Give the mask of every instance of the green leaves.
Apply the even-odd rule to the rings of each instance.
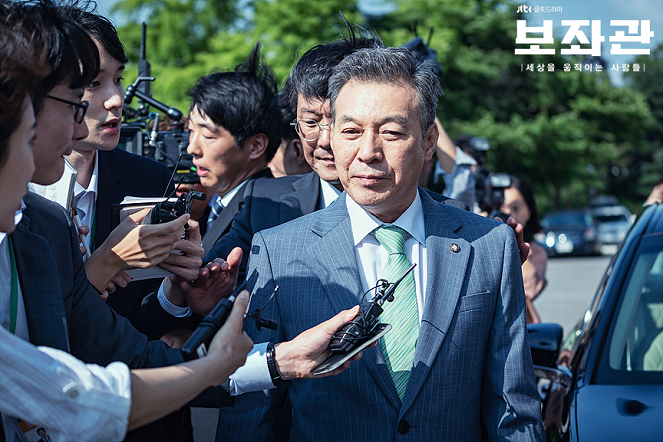
[[[609,192],[636,206],[646,197],[652,178],[662,176],[663,109],[663,46],[637,60],[647,71],[626,74],[630,87],[618,88],[610,84],[607,72],[563,71],[563,63],[594,63],[598,61],[558,55],[515,55],[516,20],[525,18],[516,13],[518,3],[508,0],[398,0],[391,2],[394,9],[379,16],[364,16],[359,2],[346,0],[242,0],[120,0],[115,7],[129,18],[130,23],[120,29],[120,36],[135,64],[140,42],[140,18],[149,24],[147,53],[156,81],[151,85],[154,97],[185,111],[189,108],[186,93],[199,77],[215,69],[226,70],[245,60],[256,42],[261,41],[263,56],[276,73],[279,83],[283,83],[298,53],[345,33],[339,11],[351,22],[376,30],[387,45],[400,46],[414,37],[415,22],[418,35],[428,40],[430,27],[434,28],[430,44],[444,68],[441,84],[445,92],[438,109],[440,119],[452,138],[464,134],[487,137],[491,143],[487,166],[494,171],[524,175],[532,183],[540,205],[545,209],[561,205],[584,205],[592,192]],[[124,75],[131,82],[135,77],[135,66]],[[536,66],[533,72],[525,68],[530,64]],[[559,54],[560,36],[556,40]]]

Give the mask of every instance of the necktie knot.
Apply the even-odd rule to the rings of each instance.
[[[224,206],[221,202],[221,198],[217,197],[217,198],[214,202],[211,208],[210,214],[207,221],[207,230],[208,228],[208,231],[212,224],[218,217],[224,208]]]
[[[385,227],[378,227],[371,232],[390,255],[397,254],[401,254],[405,255],[405,239],[407,232],[402,228],[395,226],[387,226]]]

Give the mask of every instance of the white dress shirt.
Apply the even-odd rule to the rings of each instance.
[[[364,292],[374,287],[381,276],[382,271],[388,260],[388,252],[371,233],[376,228],[382,226],[393,225],[401,228],[408,232],[405,243],[406,258],[413,264],[417,265],[412,271],[414,275],[418,306],[419,320],[422,318],[425,299],[427,276],[427,265],[425,239],[425,226],[421,199],[417,191],[415,199],[406,211],[392,224],[383,223],[363,208],[348,196],[346,198],[346,204],[350,218],[357,262],[362,285]],[[389,308],[388,303],[383,308]],[[367,297],[366,301],[372,298]]]
[[[92,364],[86,364],[62,351],[46,347],[37,347],[11,334],[0,326],[0,409],[2,413],[6,441],[14,441],[16,437],[15,426],[15,417],[45,427],[53,442],[62,441],[116,441],[125,438],[131,406],[130,372],[125,364],[116,361],[105,368]]]
[[[434,182],[437,183],[441,175],[445,184],[445,188],[442,194],[447,197],[459,200],[467,204],[473,211],[477,212],[474,207],[477,206],[476,195],[476,182],[473,174],[472,167],[477,165],[476,160],[461,149],[456,146],[456,159],[451,174],[447,173],[442,167],[440,161],[436,162],[435,169]]]
[[[321,191],[323,200],[323,207],[326,208],[330,206],[340,195],[341,191],[336,188],[326,181],[320,178]]]
[[[88,187],[84,188],[76,181],[74,188],[74,203],[81,223],[92,229],[94,223],[94,219],[96,208],[96,198],[98,194],[98,178],[99,156],[95,151],[95,160],[93,172]],[[56,183],[46,186],[30,183],[31,190],[48,199],[59,203],[66,208],[65,202],[62,195],[66,195],[69,187],[69,176],[66,172]],[[84,237],[86,249],[90,250],[91,236],[92,232]],[[87,257],[83,254],[83,260],[86,261]]]

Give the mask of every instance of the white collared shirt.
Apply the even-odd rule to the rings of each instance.
[[[90,227],[90,233],[84,237],[85,245],[88,250],[90,250],[91,236],[96,210],[96,200],[98,193],[98,179],[99,155],[95,151],[95,162],[93,172],[88,186],[84,189],[77,181],[74,186],[74,203],[80,220],[82,224]],[[66,173],[56,183],[46,186],[30,183],[31,190],[40,195],[48,199],[59,203],[66,208],[65,196],[68,192],[70,175]],[[83,254],[83,260],[86,261],[87,257]]]
[[[53,442],[77,440],[113,441],[123,439],[126,434],[131,403],[130,369],[123,363],[115,362],[104,368],[93,364],[86,364],[62,351],[46,347],[37,347],[17,337],[0,326],[0,352],[3,356],[0,360],[0,408],[7,442],[17,440],[16,434],[13,430],[17,418],[45,427]]]
[[[74,199],[77,212],[82,224],[88,226],[91,230],[94,223],[94,219],[96,211],[96,200],[98,193],[98,168],[99,156],[97,152],[95,152],[95,164],[88,188],[84,188],[77,182],[74,189]],[[91,237],[92,229],[89,234],[84,237],[86,249],[90,250],[90,244],[93,239]],[[86,256],[83,256],[83,260],[86,261]]]
[[[336,188],[326,181],[320,178],[321,191],[323,200],[323,209],[328,207],[341,195],[341,191]]]
[[[241,188],[247,183],[248,179],[242,182],[221,198],[221,203],[225,209],[230,202]],[[219,198],[219,194],[214,194],[210,199],[207,206],[213,207],[214,203]]]
[[[410,262],[417,265],[413,270],[418,304],[419,320],[421,320],[425,303],[427,265],[425,239],[425,226],[422,205],[420,196],[417,191],[415,199],[405,212],[392,224],[383,223],[367,211],[348,196],[346,198],[346,204],[350,218],[355,249],[355,254],[359,270],[359,274],[364,292],[375,286],[388,259],[388,252],[371,233],[376,228],[380,226],[394,225],[403,229],[408,232],[405,243],[406,256]]]

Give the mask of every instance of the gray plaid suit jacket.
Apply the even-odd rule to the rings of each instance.
[[[428,266],[426,302],[412,372],[405,396],[401,403],[378,346],[364,351],[363,359],[338,376],[321,379],[285,381],[293,411],[291,440],[300,441],[481,440],[484,426],[488,440],[544,440],[539,398],[531,359],[525,319],[525,302],[519,256],[514,235],[508,226],[435,201],[420,189],[425,221]],[[358,295],[362,292],[344,194],[331,207],[254,235],[247,274],[250,281],[258,273],[249,310],[263,306],[277,283],[281,290],[261,315],[279,322],[277,331],[257,330],[251,320],[245,322],[245,329],[256,342],[290,340],[303,331],[358,303]],[[238,397],[234,408],[217,430],[217,440],[265,440],[271,427],[268,396],[261,392]],[[456,243],[461,251],[453,252],[449,246]]]

